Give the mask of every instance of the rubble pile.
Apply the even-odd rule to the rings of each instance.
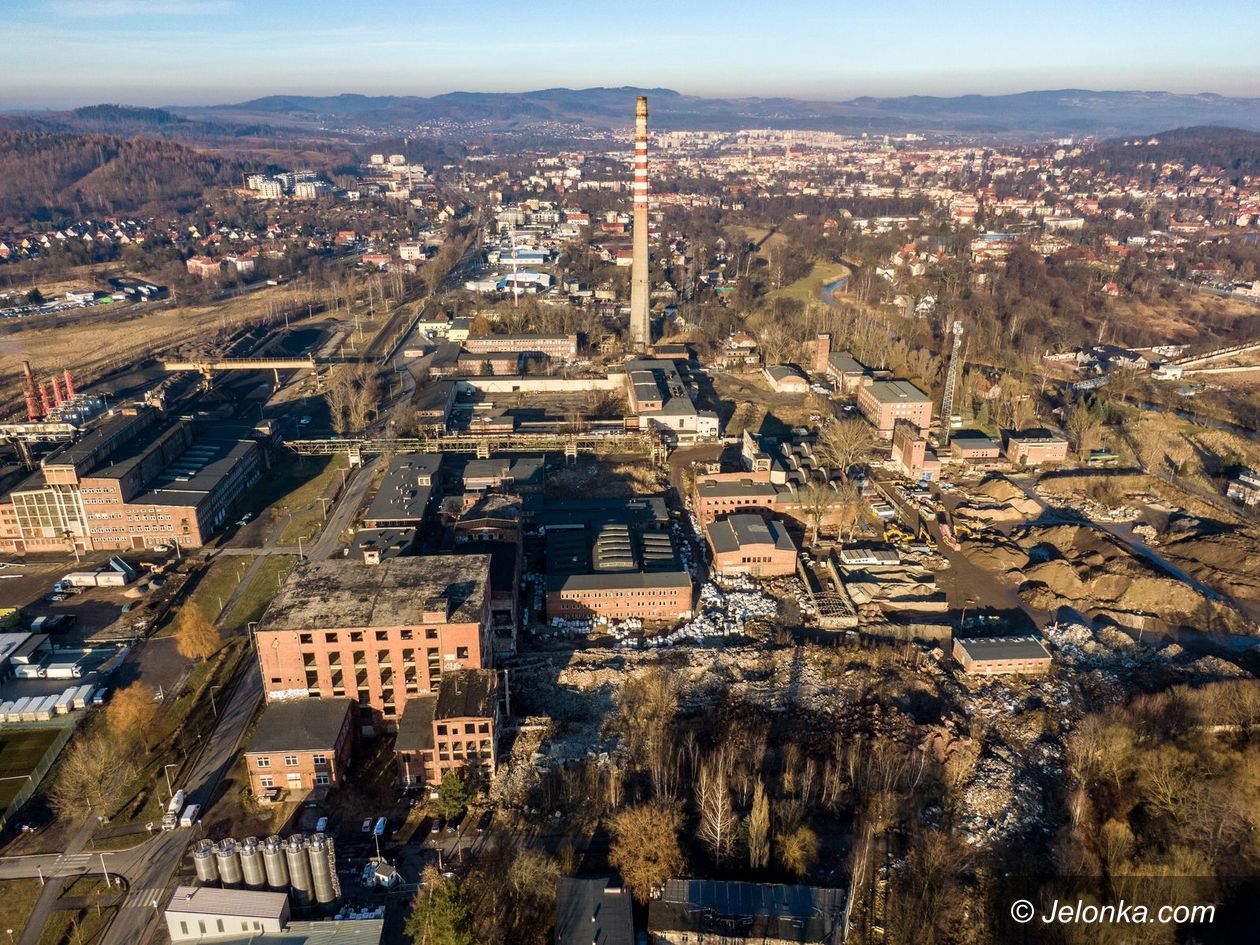
[[[756,582],[748,578],[732,578],[723,580],[720,587],[716,582],[705,583],[701,588],[695,616],[670,633],[644,640],[643,645],[650,648],[669,647],[716,637],[741,636],[745,634],[745,624],[756,620],[771,621],[778,617],[779,605],[776,599],[766,594]]]
[[[958,828],[966,840],[973,845],[985,846],[1026,833],[1043,821],[1043,800],[1041,792],[1028,768],[1028,761],[1005,745],[993,745],[980,760],[963,793],[965,809]]]

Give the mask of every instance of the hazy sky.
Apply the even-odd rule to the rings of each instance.
[[[110,101],[150,105],[220,103],[276,93],[432,94],[454,90],[518,91],[557,86],[661,86],[699,95],[780,95],[832,100],[864,95],[995,93],[1070,87],[1260,95],[1260,15],[1256,0],[1067,0],[1035,4],[1027,0],[903,0],[893,3],[845,0],[603,0],[137,0],[0,0],[0,105],[61,107]]]

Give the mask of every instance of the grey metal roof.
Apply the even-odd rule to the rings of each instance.
[[[923,403],[931,401],[928,395],[906,380],[889,380],[874,382],[865,389],[872,398],[881,403]]]
[[[840,374],[866,374],[866,367],[859,362],[847,351],[830,352],[829,359],[829,365],[831,369]]]
[[[548,590],[555,591],[566,590],[675,588],[691,585],[690,575],[685,571],[671,572],[604,572],[596,574],[561,574],[549,576],[547,580]]]
[[[956,638],[955,643],[963,648],[970,658],[977,661],[998,660],[1017,660],[1050,659],[1050,654],[1039,637],[1031,635],[1025,636],[1007,637]]]
[[[785,942],[838,944],[841,940],[845,893],[843,889],[705,880],[669,880],[660,899],[652,902],[649,908],[649,931],[668,931],[711,932],[740,940],[775,940]]]
[[[248,918],[267,918],[280,921],[285,914],[287,903],[287,893],[205,887],[181,886],[175,890],[165,912],[181,914],[207,914]]]
[[[422,521],[431,499],[434,481],[440,472],[443,454],[407,454],[393,457],[372,502],[364,516],[364,522],[371,526],[381,523],[402,524],[415,524]]]
[[[342,730],[351,705],[350,698],[320,698],[269,703],[265,708],[246,753],[294,750],[298,751],[333,749]]]
[[[395,741],[395,750],[407,752],[429,750],[434,747],[433,723],[437,699],[436,695],[431,694],[409,698],[406,702],[403,714],[399,721]]]
[[[781,524],[758,515],[749,513],[739,513],[708,525],[708,534],[714,550],[720,552],[731,552],[743,547],[758,545],[772,545],[781,550],[794,550],[794,545]]]
[[[555,945],[591,945],[594,941],[600,945],[634,945],[634,928],[630,894],[609,878],[589,878],[559,877],[556,890]]]

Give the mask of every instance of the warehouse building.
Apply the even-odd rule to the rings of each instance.
[[[1031,635],[1011,637],[954,638],[953,655],[967,673],[982,675],[1017,674],[1036,674],[1048,672],[1051,666],[1051,656],[1039,637]]]
[[[14,488],[0,506],[0,550],[12,552],[68,551],[72,544],[80,551],[133,549],[175,544],[183,548],[200,547],[227,522],[236,502],[263,475],[264,457],[249,428],[167,417],[152,407],[128,408],[103,421],[77,442],[63,446],[43,459],[39,472]]]
[[[693,592],[690,575],[679,560],[670,530],[670,518],[662,496],[625,499],[577,500],[545,504],[533,517],[546,539],[546,613],[549,618],[577,620],[637,618],[647,620],[672,621],[691,614]]]
[[[712,523],[704,530],[713,555],[713,571],[728,576],[745,574],[757,577],[790,575],[796,571],[797,551],[783,524],[756,514],[739,513]]]

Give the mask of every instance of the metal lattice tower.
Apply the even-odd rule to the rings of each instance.
[[[955,320],[952,325],[952,329],[954,337],[942,401],[942,423],[941,444],[942,448],[949,445],[951,433],[954,397],[961,360],[960,354],[963,330],[963,323],[959,320]]]

